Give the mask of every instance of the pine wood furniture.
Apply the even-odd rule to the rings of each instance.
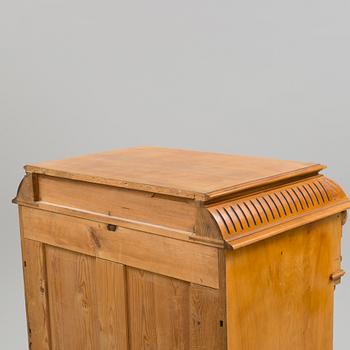
[[[332,350],[333,293],[342,276],[340,245],[342,228],[350,201],[340,187],[320,173],[324,165],[150,147],[141,147],[25,166],[26,173],[15,200],[19,207],[29,342],[32,350],[137,350],[148,349],[171,350],[177,349],[238,350]]]

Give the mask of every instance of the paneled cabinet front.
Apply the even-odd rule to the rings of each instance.
[[[110,224],[96,222],[31,208],[20,207],[24,275],[25,279],[29,337],[32,349],[66,350],[71,349],[111,350],[144,349],[225,349],[225,330],[224,297],[219,288],[219,257],[224,255],[218,248],[178,240],[127,229]],[[212,337],[205,339],[204,335],[209,333]]]

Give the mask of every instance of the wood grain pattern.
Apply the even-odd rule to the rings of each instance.
[[[46,269],[43,243],[22,239],[22,245],[23,265],[25,288],[26,303],[28,327],[28,338],[29,348],[35,350],[51,350],[50,343],[50,332],[49,311],[47,297],[47,290]]]
[[[44,243],[120,263],[196,283],[218,289],[219,282],[218,263],[218,249],[213,247],[195,243],[186,242],[120,227],[114,232],[109,231],[106,224],[60,215],[26,207],[22,211],[22,222],[26,228],[24,234],[25,238],[36,240]]]
[[[96,291],[98,320],[99,340],[97,349],[110,350],[128,350],[127,313],[127,304],[126,273],[124,265],[119,264],[100,259],[96,259]]]
[[[24,202],[28,202],[30,203],[38,199],[37,175],[35,174],[26,174],[21,181],[18,187],[16,196],[12,201],[13,203]]]
[[[341,215],[337,215],[290,231],[283,235],[274,237],[236,251],[227,251],[227,301],[228,323],[228,349],[250,350],[254,349],[265,350],[332,350],[333,295],[334,285],[330,279],[331,274],[339,268],[340,260],[339,246],[341,231]]]
[[[52,349],[79,349],[128,350],[125,272],[123,265],[118,264],[57,248],[49,246],[46,249],[46,255],[48,274],[48,284],[50,307],[50,314],[52,338]]]
[[[193,232],[195,224],[196,207],[192,201],[185,199],[172,197],[141,191],[130,190],[103,185],[90,183],[79,181],[75,181],[46,176],[38,175],[38,182],[41,201],[97,213],[105,215],[174,228],[191,232]],[[103,198],[103,200],[96,201],[96,198]]]
[[[129,319],[131,332],[129,332],[130,342],[130,350],[158,350],[165,349],[180,350],[185,350],[189,349],[189,283],[179,280],[173,279],[132,268],[127,268],[128,291]]]
[[[223,350],[227,349],[227,332],[226,309],[226,289],[225,260],[224,251],[222,250],[219,255],[220,277],[220,289],[213,289],[195,284],[191,284],[190,293],[190,301],[191,323],[190,327],[191,333],[191,349],[200,350]]]
[[[332,350],[333,294],[344,273],[341,267],[340,238],[350,201],[338,185],[318,173],[324,166],[314,164],[150,147],[139,147],[26,166],[27,174],[20,186],[15,202],[19,205],[30,346],[32,350],[308,350]]]
[[[288,185],[283,186],[272,190],[225,202],[209,206],[208,209],[216,221],[219,227],[225,241],[235,248],[241,247],[246,245],[298,226],[311,222],[323,217],[342,211],[350,206],[350,202],[343,190],[331,180],[323,176],[317,176]]]
[[[120,187],[170,195],[201,200],[206,200],[256,186],[311,173],[316,173],[325,167],[320,165],[291,161],[286,161],[203,152],[151,147],[138,147],[113,151],[91,155],[25,166],[28,172],[109,185]]]
[[[97,319],[96,296],[96,284],[93,282],[96,276],[95,263],[95,259],[86,255],[78,254],[63,249],[47,246],[46,251],[50,311],[50,319],[52,335],[52,350],[75,349],[80,349],[93,350],[97,349],[98,337],[95,321]]]

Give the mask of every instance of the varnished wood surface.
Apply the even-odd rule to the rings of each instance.
[[[80,349],[93,350],[97,349],[98,337],[96,326],[94,320],[97,319],[96,296],[96,286],[95,282],[96,274],[95,259],[89,256],[80,254],[76,254],[70,251],[47,246],[46,252],[48,283],[48,288],[50,315],[50,320],[52,335],[52,350],[75,349]]]
[[[197,242],[218,247],[224,247],[221,235],[216,228],[216,224],[202,203],[188,199],[159,194],[113,187],[109,186],[42,175],[33,176],[29,174],[24,177],[14,201],[19,205],[86,219],[99,222],[107,222],[124,227],[148,232],[181,240]]]
[[[81,350],[189,350],[226,350],[226,333],[224,289],[217,290],[126,266],[97,258],[25,239],[26,244],[30,246],[32,255],[39,248],[44,257],[47,272],[45,293],[40,292],[39,298],[33,294],[38,287],[35,273],[30,276],[34,279],[26,285],[28,309],[33,328],[31,335],[31,350],[64,350],[68,349]],[[37,257],[33,255],[27,259],[30,265],[37,263]],[[51,343],[47,342],[50,335]],[[223,287],[225,282],[221,281]]]
[[[332,350],[333,297],[334,285],[330,278],[331,274],[340,268],[340,249],[341,223],[340,214],[290,231],[283,235],[274,237],[236,251],[227,252],[227,295],[228,329],[228,350]]]
[[[28,173],[20,186],[15,202],[19,204],[29,338],[31,350],[293,350],[332,350],[333,291],[343,275],[340,252],[341,225],[345,223],[344,210],[349,207],[349,200],[338,185],[318,173],[322,165],[169,149],[141,147],[27,166]]]
[[[227,350],[227,329],[226,306],[226,265],[224,251],[220,249],[219,256],[220,289],[214,289],[203,286],[192,284],[190,292],[190,310],[192,319],[191,330],[191,343],[190,349],[223,350]]]
[[[59,177],[109,185],[157,193],[162,193],[181,197],[205,200],[251,187],[297,176],[315,173],[325,167],[315,164],[231,155],[153,147],[138,147],[55,161],[51,161],[25,166],[27,172],[50,175]]]
[[[30,349],[37,350],[51,350],[50,322],[49,317],[49,309],[47,297],[47,283],[46,264],[44,246],[42,243],[26,239],[22,239],[23,270],[24,274],[26,304],[28,335],[28,341]]]
[[[190,337],[189,339],[190,327],[189,298],[190,288],[189,284],[183,281],[168,278],[137,269],[128,268],[127,272],[128,290],[129,292],[128,297],[130,328],[130,350],[163,349],[178,349],[184,350],[189,349]]]
[[[174,228],[190,232],[194,232],[196,213],[197,209],[193,201],[181,198],[177,199],[173,197],[140,191],[130,190],[103,185],[77,181],[68,180],[47,176],[38,176],[38,184],[40,201],[101,214],[140,222],[149,223],[160,226]],[[99,198],[102,200],[95,200]]]
[[[117,262],[139,268],[207,286],[218,289],[219,283],[218,260],[218,249],[210,246],[163,237],[119,227],[114,231],[109,231],[107,225],[91,221],[48,212],[41,210],[24,207],[22,211],[22,221],[24,229],[24,238],[31,239],[55,246]]]
[[[269,191],[258,192],[253,195],[208,206],[208,209],[217,223],[223,237],[233,248],[238,248],[258,241],[293,228],[339,212],[350,207],[350,202],[343,190],[336,184],[324,176],[320,175],[286,185],[278,187]]]
[[[99,326],[100,334],[97,349],[116,350],[129,350],[128,332],[127,299],[126,274],[126,269],[125,265],[120,264],[101,259],[96,259],[96,276],[95,280],[96,286],[97,314],[98,312]]]

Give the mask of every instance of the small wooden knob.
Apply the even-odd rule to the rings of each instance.
[[[341,278],[345,275],[345,271],[341,269],[337,271],[332,274],[331,274],[330,278],[333,282],[336,285],[340,284],[341,280]]]

